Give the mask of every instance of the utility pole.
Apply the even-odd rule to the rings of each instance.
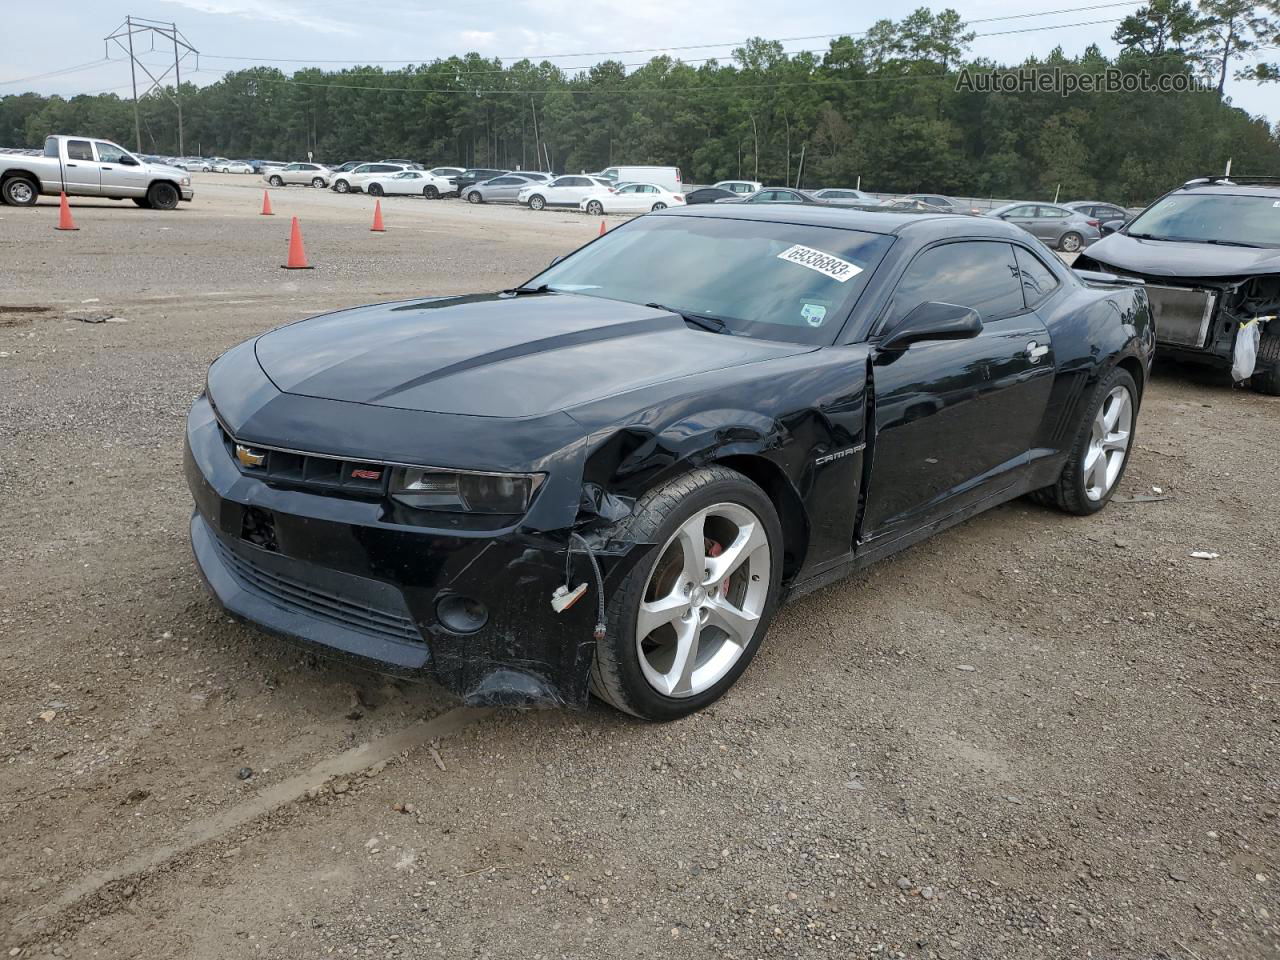
[[[136,150],[142,153],[141,129],[139,109],[139,97],[136,73],[139,66],[152,82],[140,96],[144,97],[156,90],[170,98],[177,108],[179,156],[184,153],[184,140],[180,85],[181,81],[180,64],[189,55],[195,55],[198,70],[199,52],[180,31],[175,22],[156,21],[129,15],[123,23],[104,39],[105,55],[110,56],[112,42],[129,56],[133,92]],[[174,53],[173,65],[156,76],[136,54],[133,39],[135,34],[151,34],[153,44],[157,36],[171,41]],[[175,88],[171,95],[162,83],[172,70],[175,77]]]

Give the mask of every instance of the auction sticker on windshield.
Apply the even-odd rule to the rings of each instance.
[[[842,283],[862,272],[862,268],[845,260],[819,250],[796,244],[778,254],[778,258],[813,270]]]

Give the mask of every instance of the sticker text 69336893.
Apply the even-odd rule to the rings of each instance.
[[[778,258],[813,270],[842,283],[862,272],[861,267],[820,250],[797,244],[778,254]]]

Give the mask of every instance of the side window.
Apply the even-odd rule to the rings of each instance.
[[[1061,208],[1050,206],[1040,206],[1038,209],[1038,217],[1048,219],[1062,219],[1067,217],[1068,213]]]
[[[1031,205],[1022,205],[1014,208],[1006,212],[1005,217],[1024,218],[1031,218],[1035,216],[1036,208]]]
[[[86,161],[93,161],[94,157],[89,140],[68,140],[66,146],[67,156],[69,160]]]
[[[1059,285],[1059,281],[1050,268],[1036,256],[1024,248],[1015,246],[1014,251],[1021,278],[1026,307],[1031,310],[1045,300]]]
[[[127,153],[123,149],[116,145],[108,142],[96,141],[95,144],[97,148],[99,162],[106,163],[119,163],[121,159]]]
[[[965,241],[945,244],[927,250],[917,255],[899,280],[880,331],[891,329],[920,304],[932,301],[961,305],[976,309],[985,323],[1022,312],[1025,308],[1017,267],[1010,244],[990,241]]]

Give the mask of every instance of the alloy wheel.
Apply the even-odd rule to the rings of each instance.
[[[727,674],[749,646],[759,626],[767,602],[770,585],[771,550],[765,526],[752,510],[738,503],[723,502],[701,510],[684,522],[663,547],[647,581],[638,612],[635,634],[640,666],[646,681],[657,693],[678,699],[695,696],[711,688]]]
[[[19,180],[7,186],[9,197],[14,204],[21,205],[25,205],[31,203],[34,197],[34,190],[30,184],[24,180]]]
[[[1083,471],[1086,496],[1093,501],[1101,500],[1108,494],[1119,476],[1128,454],[1133,422],[1133,401],[1129,390],[1123,386],[1116,386],[1107,396],[1097,412],[1092,427],[1091,439],[1084,455]]]

